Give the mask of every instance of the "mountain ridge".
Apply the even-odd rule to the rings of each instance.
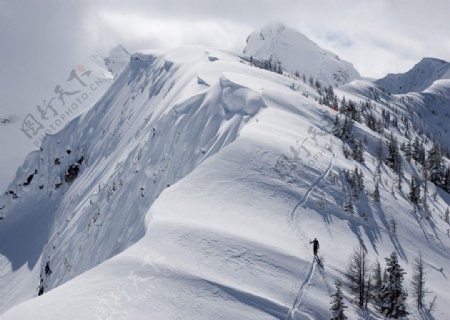
[[[445,307],[449,302],[447,268],[450,262],[448,224],[443,218],[450,203],[450,196],[443,187],[427,182],[428,193],[419,192],[427,201],[428,210],[412,203],[408,194],[413,178],[423,179],[424,161],[407,160],[407,144],[417,141],[426,156],[440,142],[443,149],[450,146],[446,135],[450,122],[444,121],[450,100],[450,82],[438,80],[424,92],[390,96],[374,83],[358,79],[330,91],[314,83],[305,82],[289,73],[282,74],[262,69],[241,56],[201,46],[187,46],[160,52],[141,52],[133,54],[110,88],[90,110],[71,121],[62,131],[46,137],[41,148],[28,156],[0,200],[0,303],[1,319],[85,319],[89,318],[166,319],[257,319],[330,318],[329,302],[334,282],[345,275],[352,249],[363,247],[372,263],[396,252],[405,271],[405,287],[409,288],[415,259],[420,251],[426,264],[427,282],[439,300],[434,319],[447,319]],[[402,170],[401,176],[387,160],[388,146],[395,137]],[[346,314],[351,319],[361,318],[361,310],[352,300],[353,293],[345,287]],[[322,267],[315,262],[310,240],[319,238]],[[410,319],[422,319],[423,313],[415,310],[414,301],[407,300]],[[383,319],[370,302],[366,313],[373,319]],[[379,202],[374,199],[375,187],[379,190]],[[449,165],[448,155],[443,156],[443,164]]]
[[[401,94],[411,92],[422,92],[433,84],[434,81],[445,79],[450,79],[450,63],[444,60],[430,57],[425,57],[415,64],[411,69],[404,73],[394,74],[389,74],[383,78],[376,80],[375,83],[391,93],[396,94]]]

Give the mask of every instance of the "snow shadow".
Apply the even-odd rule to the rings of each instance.
[[[0,223],[0,254],[6,257],[11,263],[13,271],[17,270],[26,263],[29,269],[33,269],[40,257],[49,239],[54,220],[55,206],[53,202],[39,200],[37,201],[28,202],[26,206],[20,205],[14,210],[19,216],[10,216]]]
[[[392,232],[390,223],[386,218],[385,212],[384,211],[380,205],[381,204],[376,204],[375,206],[378,216],[386,231],[393,245],[396,252],[403,260],[408,261],[408,260],[401,245],[395,232]]]
[[[249,306],[253,307],[266,313],[277,319],[284,320],[285,316],[289,311],[288,307],[277,303],[273,301],[263,297],[228,286],[209,280],[204,280],[209,284],[215,287],[232,298],[236,300]]]

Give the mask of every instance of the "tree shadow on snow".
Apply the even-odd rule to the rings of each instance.
[[[440,238],[436,228],[436,225],[432,217],[428,218],[421,214],[421,210],[412,210],[410,213],[416,220],[423,233],[424,236],[430,247],[437,251],[441,254],[447,256],[445,257],[450,257],[450,255],[448,254],[445,246]],[[424,221],[430,227],[433,234],[428,233],[426,229],[426,224],[425,226]]]
[[[403,260],[408,261],[408,260],[401,245],[399,241],[396,233],[391,231],[391,227],[390,222],[386,218],[385,212],[384,211],[380,204],[375,204],[375,207],[378,215],[393,245],[396,252]]]

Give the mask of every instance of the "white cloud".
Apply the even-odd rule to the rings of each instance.
[[[164,18],[133,12],[126,12],[107,10],[101,10],[98,14],[98,27],[104,30],[104,33],[109,35],[109,41],[113,43],[120,39],[121,42],[127,42],[133,47],[141,49],[149,47],[156,48],[168,48],[178,46],[195,44],[196,45],[205,45],[233,50],[239,50],[243,42],[242,35],[243,28],[247,34],[252,29],[236,26],[233,22],[225,21],[219,22],[209,19],[193,20],[181,17],[177,18]]]

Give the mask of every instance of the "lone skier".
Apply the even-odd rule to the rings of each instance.
[[[313,241],[310,241],[310,244],[313,244],[313,249],[315,259],[317,257],[317,253],[319,248],[319,243],[317,239],[315,237]]]

